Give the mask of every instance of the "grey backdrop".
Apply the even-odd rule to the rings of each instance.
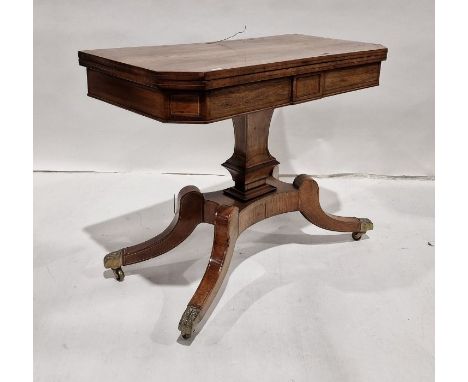
[[[85,69],[78,66],[77,50],[86,49],[212,41],[224,38],[248,26],[240,38],[290,33],[298,33],[378,43],[389,48],[388,60],[382,64],[381,86],[276,110],[274,115],[270,138],[271,151],[282,164],[281,173],[329,174],[346,172],[397,175],[434,175],[434,5],[432,0],[409,1],[405,0],[378,1],[370,0],[305,0],[295,1],[273,0],[199,1],[61,0],[35,0],[34,5],[34,169],[45,170],[143,171],[209,173],[228,174],[220,165],[231,153],[233,145],[232,125],[229,120],[207,125],[185,125],[163,124],[87,97]]]

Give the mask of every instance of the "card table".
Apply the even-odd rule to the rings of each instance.
[[[234,184],[229,188],[214,192],[203,193],[195,186],[184,187],[179,193],[176,213],[172,222],[162,233],[144,242],[107,254],[104,259],[104,266],[113,270],[116,279],[122,281],[124,277],[122,267],[148,260],[166,253],[184,241],[201,222],[214,225],[213,246],[206,270],[200,283],[181,318],[178,327],[183,338],[190,338],[213,301],[225,278],[238,235],[257,222],[282,213],[298,211],[312,224],[327,230],[351,233],[354,240],[358,240],[374,226],[368,218],[334,216],[323,211],[319,202],[319,186],[309,175],[298,175],[291,184],[278,180],[278,162],[268,151],[268,137],[271,118],[275,108],[301,103],[356,90],[379,85],[381,62],[387,58],[387,48],[381,45],[295,34],[191,44],[88,50],[78,52],[79,64],[87,68],[88,96],[166,123],[193,123],[204,124],[231,118],[234,126],[234,153],[222,164],[231,174]],[[189,147],[186,142],[184,149],[196,152],[196,147]]]

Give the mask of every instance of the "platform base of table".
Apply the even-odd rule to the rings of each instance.
[[[190,338],[212,303],[223,282],[233,254],[237,236],[250,226],[269,217],[288,212],[300,211],[305,218],[313,224],[327,230],[352,233],[353,240],[358,240],[368,231],[373,229],[373,224],[368,218],[342,217],[329,214],[323,211],[319,202],[319,187],[315,180],[306,175],[298,175],[292,184],[283,182],[273,177],[268,177],[267,182],[274,190],[255,199],[244,202],[231,197],[222,190],[203,194],[195,186],[187,186],[179,192],[177,212],[171,224],[159,235],[145,242],[110,253],[104,257],[104,266],[113,270],[117,280],[122,281],[125,275],[121,267],[150,259],[170,251],[188,237],[199,223],[214,224],[214,239],[211,255],[204,275],[195,293],[189,303],[179,323],[179,329],[183,338]]]
[[[240,192],[234,187],[229,188],[224,190],[225,194],[235,199],[245,202],[254,199],[272,192],[276,191],[275,187],[269,184],[264,184],[244,192]]]

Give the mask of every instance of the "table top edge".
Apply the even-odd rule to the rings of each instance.
[[[285,60],[253,65],[230,67],[232,68],[221,68],[217,70],[191,71],[178,71],[156,70],[130,64],[100,56],[92,52],[103,51],[102,49],[88,50],[82,50],[78,51],[79,64],[86,67],[92,67],[96,65],[114,70],[130,70],[142,75],[148,75],[154,78],[160,77],[169,80],[197,81],[204,80],[206,81],[211,80],[238,76],[273,70],[293,68],[306,65],[331,63],[345,59],[357,59],[367,57],[375,57],[376,61],[383,61],[387,59],[388,48],[380,44],[355,42],[361,44],[368,45],[369,49],[362,50],[345,53],[303,57],[291,60]],[[162,45],[160,46],[200,45],[205,43],[196,43],[194,44]],[[298,35],[294,36],[316,37],[314,36]],[[233,41],[246,40],[253,40],[253,39],[241,39]],[[348,41],[344,40],[329,39],[337,41]],[[290,35],[280,35],[281,37]],[[147,46],[150,48],[154,46]]]

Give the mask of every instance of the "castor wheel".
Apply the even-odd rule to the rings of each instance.
[[[186,340],[190,338],[192,336],[189,334],[182,334],[182,336],[181,334],[182,338]]]
[[[352,237],[355,241],[359,241],[362,237],[362,235],[366,232],[354,232],[352,233]]]
[[[124,280],[125,275],[121,267],[114,269],[112,269],[114,274],[115,279],[120,282]]]

